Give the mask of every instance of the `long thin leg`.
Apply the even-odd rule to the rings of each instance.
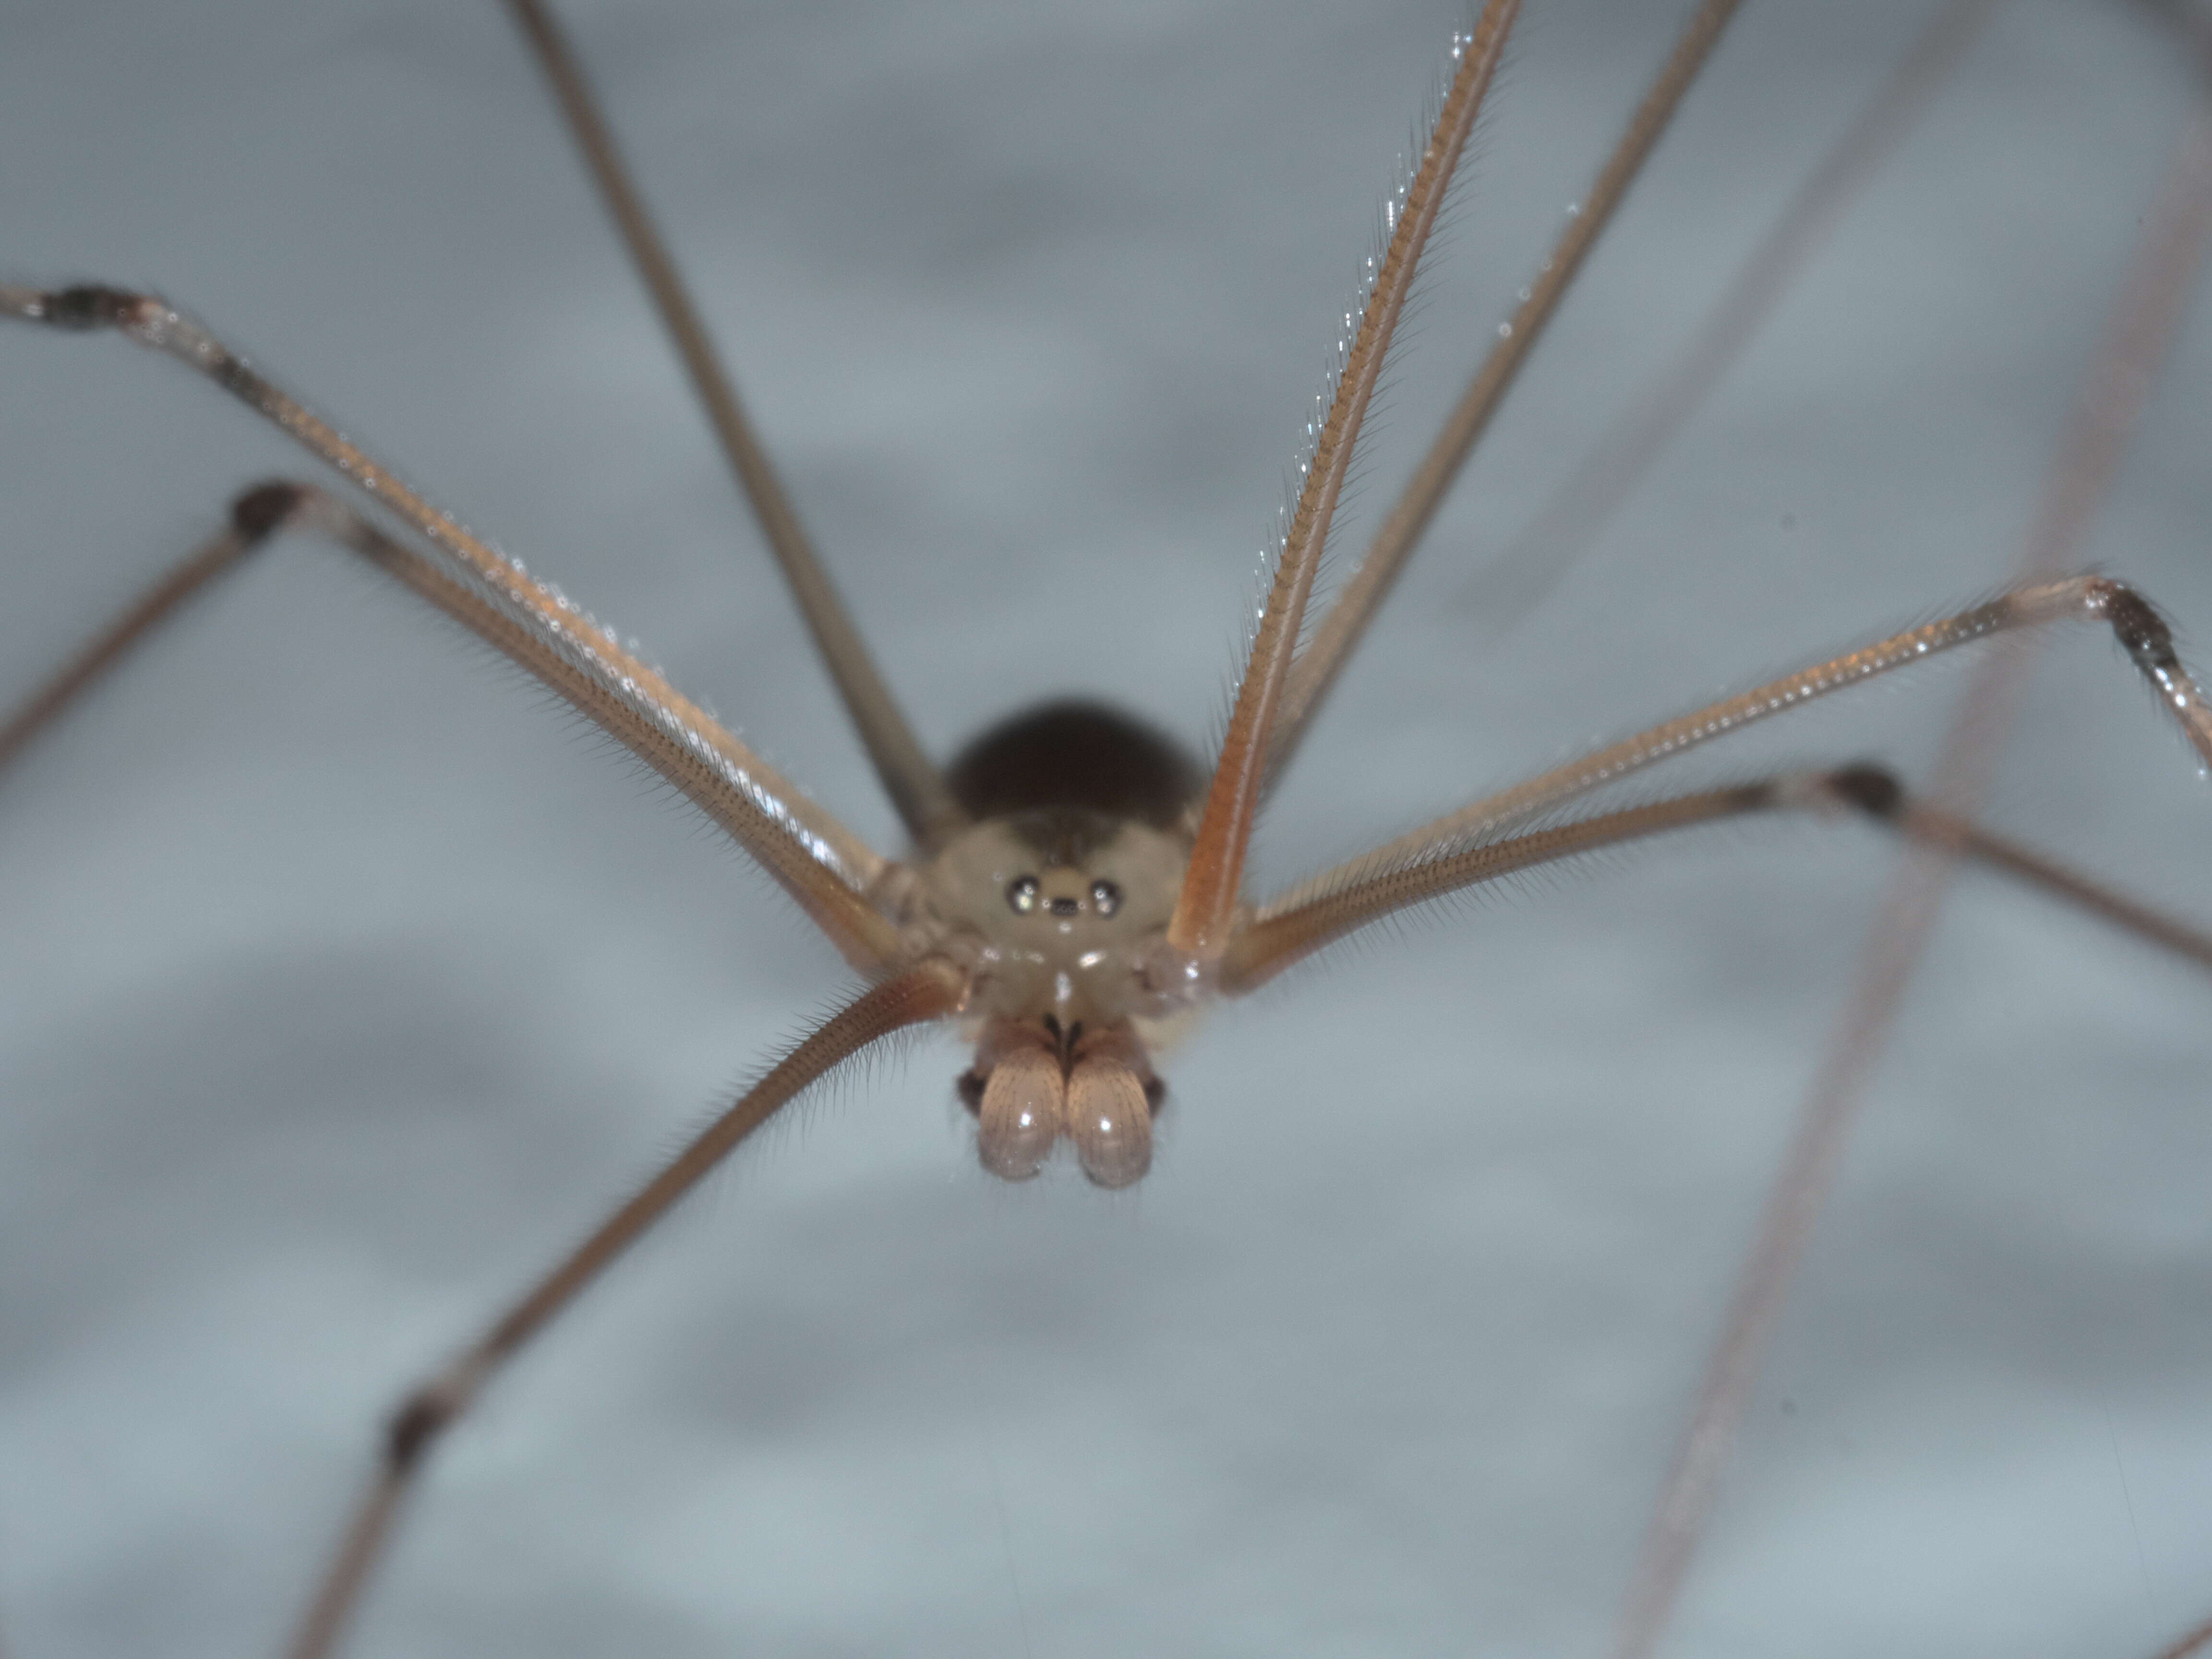
[[[1618,1659],[1648,1659],[1661,1640],[1719,1491],[1720,1480],[1787,1293],[1838,1170],[1873,1067],[1930,935],[1959,848],[1941,842],[1913,847],[1892,879],[1869,934],[1850,1000],[1803,1100],[1784,1162],[1772,1182],[1639,1551],[1613,1650]],[[2201,108],[2176,144],[2097,350],[2075,392],[2065,434],[2046,477],[2021,560],[2024,583],[2045,580],[2075,557],[2080,538],[2110,483],[2195,286],[2212,219],[2212,113]],[[1947,729],[1934,775],[1935,805],[1960,823],[1970,822],[2016,709],[2026,664],[2016,653],[1980,664]],[[2108,611],[2123,641],[2204,758],[2212,761],[2202,698],[2173,661],[2170,640],[2151,609],[2132,595]]]
[[[2212,938],[2011,842],[1995,837],[1907,797],[1892,775],[1875,766],[1856,765],[1820,772],[1790,774],[1668,798],[1396,866],[1387,866],[1294,905],[1269,905],[1236,937],[1222,965],[1222,988],[1235,995],[1249,992],[1316,951],[1396,912],[1537,866],[1674,831],[1738,817],[1777,812],[1860,813],[1918,842],[1940,846],[2212,971]]]
[[[1717,738],[1959,646],[2063,619],[2106,623],[2192,746],[2203,767],[2212,770],[2212,707],[2177,656],[2170,629],[2152,605],[2123,583],[2102,576],[2075,576],[2016,590],[1952,617],[1895,635],[1649,728],[1431,822],[1364,854],[1324,872],[1277,902],[1288,903],[1340,884],[1376,864],[1416,860],[1462,838],[1479,836],[1588,793]]]
[[[1674,437],[1717,386],[1840,220],[1909,133],[1996,5],[1998,0],[1948,0],[1924,27],[1887,83],[1802,184],[1737,270],[1686,349],[1650,387],[1621,411],[1522,530],[1477,571],[1468,587],[1469,608],[1485,634],[1501,637],[1550,592],[1605,528]]]
[[[234,501],[229,527],[202,546],[99,635],[0,729],[0,766],[18,751],[152,629],[274,535],[289,528],[316,532],[367,559],[512,659],[574,705],[701,808],[769,872],[858,970],[877,973],[901,948],[898,933],[864,897],[797,839],[781,807],[796,793],[726,732],[597,630],[572,626],[555,636],[382,532],[348,505],[311,486],[278,480],[248,489]],[[512,580],[549,608],[559,599],[513,567]],[[746,757],[749,772],[731,763],[732,753]]]
[[[1869,769],[1855,769],[1830,776],[1830,791],[1836,799],[1918,842],[1937,848],[2039,889],[2150,944],[2212,969],[2212,936],[2179,921],[2010,838],[1996,835],[1937,806],[1906,797],[1888,775]]]
[[[3,770],[96,681],[190,599],[236,565],[267,534],[252,515],[243,513],[245,496],[234,505],[231,525],[201,545],[119,615],[0,726],[0,772]]]
[[[1703,0],[1582,202],[1578,204],[1512,319],[1504,326],[1444,425],[1291,669],[1267,763],[1270,775],[1285,767],[1316,711],[1514,380],[1584,258],[1624,197],[1735,9],[1739,0]]]
[[[1666,832],[1776,810],[1798,802],[1786,798],[1792,781],[1770,779],[1679,796],[1399,866],[1383,866],[1292,902],[1271,903],[1235,935],[1221,967],[1220,985],[1231,995],[1248,993],[1324,946],[1401,910],[1529,868]]]
[[[544,659],[559,658],[575,673],[596,681],[605,701],[629,704],[637,718],[614,733],[624,741],[657,729],[653,743],[690,750],[698,766],[720,774],[727,811],[715,816],[795,896],[802,888],[825,907],[844,908],[854,918],[847,930],[870,928],[831,886],[861,896],[883,872],[884,861],[825,809],[811,801],[557,590],[531,579],[522,568],[428,501],[301,403],[269,381],[203,328],[156,297],[96,286],[49,291],[0,283],[0,314],[76,332],[107,328],[182,362],[238,398],[400,519],[455,564],[459,580],[477,586],[520,628],[535,635]]]
[[[821,1076],[864,1048],[897,1030],[954,1012],[967,994],[965,975],[942,958],[928,958],[860,995],[806,1036],[736,1103],[515,1304],[456,1359],[408,1394],[387,1423],[379,1471],[351,1519],[289,1650],[293,1659],[322,1659],[331,1651],[381,1552],[404,1496],[435,1441],[467,1410],[490,1376],[572,1300],[577,1293],[759,1126]]]
[[[881,781],[912,837],[924,848],[936,845],[964,822],[964,816],[920,745],[803,529],[787,492],[744,412],[732,381],[632,180],[573,52],[548,8],[536,0],[508,0],[653,301]]]
[[[2212,1645],[2212,1619],[2208,1619],[2184,1633],[2159,1651],[2154,1659],[2189,1659]]]
[[[1279,704],[1298,639],[1304,612],[1362,422],[1423,249],[1517,10],[1517,0],[1489,0],[1471,38],[1454,44],[1459,65],[1413,177],[1390,210],[1391,234],[1304,471],[1304,477],[1195,836],[1193,854],[1167,933],[1167,945],[1194,967],[1216,962],[1227,946]]]

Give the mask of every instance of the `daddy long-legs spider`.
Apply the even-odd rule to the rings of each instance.
[[[1297,975],[1179,1051],[1158,1168],[1131,1202],[975,1175],[946,1079],[963,1061],[933,1041],[912,1064],[808,1113],[586,1300],[455,1437],[373,1599],[356,1650],[1589,1647],[1613,1607],[1717,1306],[1892,854],[1877,836],[1787,827],[1686,841]],[[0,1629],[27,1653],[271,1644],[315,1569],[368,1425],[842,980],[834,957],[738,860],[488,672],[481,652],[304,544],[288,546],[179,626],[6,781],[6,1486]],[[1216,725],[1243,608],[1330,317],[1449,18],[1289,23],[1259,8],[1146,18],[614,9],[574,21],[625,140],[819,538],[927,740],[1073,687],[1114,696],[1201,745]],[[1455,604],[1480,550],[1662,361],[1796,181],[1905,48],[1920,9],[1753,8],[1548,338],[1267,821],[1261,879],[1282,880],[1602,736],[2001,581],[2166,146],[2198,90],[2171,40],[2124,9],[2006,8],[1711,407],[1542,611],[1477,653]],[[1969,878],[1916,987],[1685,1611],[1698,1650],[2141,1651],[2201,1609],[2204,992],[2185,971],[2019,894]],[[897,837],[503,19],[489,9],[56,11],[15,27],[0,118],[11,277],[73,271],[160,286],[659,656],[879,846]],[[0,662],[21,688],[205,528],[230,489],[301,463],[203,387],[113,345],[6,334],[9,560]],[[1402,342],[1364,492],[1370,521],[1665,48],[1673,7],[1539,9],[1510,60],[1422,310]],[[2108,645],[2055,639],[1992,811],[2139,890],[2184,903],[2200,891],[2204,801]],[[2091,552],[2185,624],[2211,618],[2203,318],[2170,363]],[[1875,753],[1924,765],[1957,676],[1862,693],[1722,751],[1713,770]]]

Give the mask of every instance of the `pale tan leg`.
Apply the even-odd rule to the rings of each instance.
[[[1998,0],[1949,0],[1927,24],[1886,85],[1801,185],[1736,272],[1681,355],[1650,388],[1621,411],[1522,530],[1476,571],[1467,590],[1470,621],[1488,638],[1501,639],[1534,609],[1598,538],[1685,422],[1702,406],[1837,225],[1910,132],[1994,9]]]
[[[82,648],[0,727],[0,771],[4,769],[112,667],[192,598],[234,567],[264,539],[273,526],[254,507],[266,489],[286,489],[290,486],[276,484],[245,493],[233,503],[231,526],[207,541],[157,582]]]
[[[896,929],[775,815],[781,799],[733,766],[685,712],[695,708],[659,678],[612,678],[605,671],[602,650],[619,650],[592,627],[554,635],[386,533],[354,509],[313,486],[279,480],[254,487],[234,499],[230,530],[212,539],[130,609],[42,688],[0,732],[0,763],[27,743],[137,641],[269,536],[289,527],[317,532],[368,560],[530,672],[664,777],[760,861],[858,970],[872,975],[901,948]],[[513,578],[553,604],[555,597],[516,570]]]
[[[0,283],[0,315],[68,331],[113,331],[184,363],[244,403],[413,530],[450,564],[437,577],[448,588],[467,591],[502,619],[508,638],[493,641],[542,677],[566,676],[557,688],[701,805],[797,900],[859,970],[872,973],[897,946],[895,934],[863,897],[885,872],[885,862],[824,808],[810,799],[580,607],[441,510],[315,413],[252,368],[204,328],[155,296],[94,285],[49,290]],[[439,567],[411,553],[413,565],[430,573]]]
[[[1291,671],[1266,760],[1270,776],[1281,771],[1420,538],[1607,222],[1620,203],[1733,13],[1739,0],[1703,0],[1534,281],[1513,318],[1504,326],[1452,412]]]
[[[1447,192],[1452,172],[1491,82],[1517,8],[1517,0],[1490,0],[1469,39],[1455,46],[1458,67],[1411,182],[1390,209],[1392,232],[1306,463],[1304,476],[1194,837],[1194,849],[1167,932],[1160,979],[1194,988],[1228,948],[1252,826],[1260,804],[1279,710],[1297,642],[1305,607],[1365,412],[1423,251]]]
[[[509,0],[510,7],[532,49],[718,438],[877,771],[910,836],[924,849],[938,845],[966,821],[890,693],[797,516],[786,490],[744,413],[733,384],[628,172],[574,55],[549,9],[538,0]]]
[[[1959,646],[2069,618],[2107,624],[2197,753],[2201,767],[2212,771],[2212,706],[2176,654],[2171,630],[2156,609],[2125,584],[2101,576],[2075,576],[2021,588],[1953,617],[1900,633],[1651,727],[1454,811],[1312,878],[1272,904],[1283,907],[1339,884],[1379,863],[1419,860],[1441,846],[1497,830],[1722,736]]]
[[[953,1012],[966,995],[965,975],[946,961],[931,957],[863,994],[806,1036],[752,1088],[524,1296],[455,1360],[409,1393],[388,1420],[377,1474],[357,1506],[289,1650],[292,1659],[322,1659],[332,1650],[387,1540],[404,1497],[437,1438],[469,1408],[489,1377],[571,1301],[604,1267],[653,1224],[745,1138],[806,1087],[863,1048],[899,1030]]]
[[[1617,1659],[1648,1659],[1658,1648],[1717,1498],[1723,1471],[1788,1291],[1839,1165],[1869,1080],[1936,919],[1959,846],[1941,841],[1915,848],[1893,877],[1869,935],[1850,999],[1808,1091],[1707,1360],[1704,1376],[1645,1530],[1613,1649]],[[2097,350],[2083,376],[2025,542],[2014,602],[2038,592],[2075,592],[2092,615],[2104,616],[2195,746],[2203,767],[2212,768],[2212,728],[2201,693],[2177,664],[2166,626],[2137,595],[2098,578],[2057,581],[2110,483],[2195,288],[2212,218],[2212,110],[2200,108],[2175,146]],[[1936,805],[1960,828],[1970,823],[2017,707],[2027,659],[2016,652],[1980,663],[1948,727],[1932,777]]]
[[[1852,769],[1829,776],[1828,788],[1836,799],[1921,843],[1933,846],[2042,890],[2148,943],[2208,968],[2212,968],[2212,936],[2179,921],[2014,840],[1990,832],[1946,811],[1906,796],[1890,775],[1875,769]]]
[[[1237,935],[1222,965],[1221,986],[1232,995],[1249,992],[1323,947],[1396,912],[1534,867],[1673,831],[1748,816],[1792,811],[1863,814],[1918,843],[1938,847],[2073,906],[2120,930],[2212,970],[2212,936],[2159,913],[2042,855],[1909,799],[1891,773],[1862,763],[1820,772],[1790,774],[1670,798],[1462,849],[1443,848],[1419,862],[1378,865],[1334,890],[1294,904],[1271,904]]]

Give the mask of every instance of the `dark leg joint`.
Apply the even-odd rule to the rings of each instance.
[[[1896,776],[1885,768],[1863,762],[1838,769],[1825,775],[1822,786],[1835,799],[1877,820],[1887,823],[1894,821],[1901,812],[1905,796]]]
[[[394,1474],[407,1474],[420,1459],[429,1446],[458,1414],[460,1405],[449,1389],[434,1384],[414,1394],[391,1419],[386,1430],[386,1456],[388,1466]]]
[[[2177,663],[2170,628],[2154,606],[2139,594],[2121,582],[2107,578],[2097,578],[2087,585],[2089,608],[2109,621],[2121,645],[2139,665],[2154,671],[2172,668]]]
[[[52,291],[46,295],[38,319],[55,327],[78,331],[122,326],[141,303],[143,296],[124,290],[94,285],[79,285]]]
[[[270,481],[249,489],[234,499],[231,508],[232,525],[241,541],[248,547],[258,544],[279,529],[298,510],[307,493],[301,486],[282,481]]]

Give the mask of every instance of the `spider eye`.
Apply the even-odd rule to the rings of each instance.
[[[1092,884],[1091,895],[1095,910],[1100,917],[1112,917],[1121,906],[1123,895],[1117,884],[1103,879]]]
[[[1016,914],[1027,915],[1036,910],[1040,897],[1040,884],[1035,876],[1024,875],[1012,881],[1006,891],[1006,902]]]

